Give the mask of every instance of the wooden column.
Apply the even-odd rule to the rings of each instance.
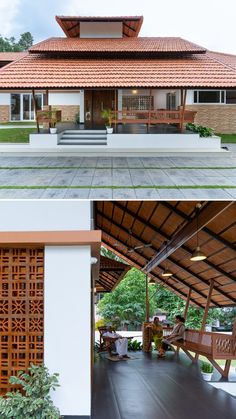
[[[214,286],[214,280],[210,280],[210,285],[208,293],[207,300],[206,304],[202,321],[201,329],[199,330],[204,331],[205,331],[205,326],[208,314],[210,304],[211,300],[212,293]],[[199,354],[196,354],[195,356],[195,360],[198,360],[199,356]],[[201,343],[200,341],[199,343]]]
[[[148,132],[149,134],[151,119],[151,110],[152,94],[152,89],[150,89],[149,98],[149,106],[148,121]]]
[[[36,90],[32,89],[32,96],[34,107],[36,122],[37,128],[37,132],[40,133],[39,123],[38,119],[37,110],[37,104],[35,95],[35,91]]]
[[[115,127],[115,131],[116,133],[117,123],[117,89],[115,89],[115,107],[114,105],[115,111],[115,117],[114,121]]]
[[[184,314],[183,316],[186,321],[186,319],[188,310],[191,296],[192,288],[189,288],[189,290],[186,302]]]
[[[181,89],[180,93],[181,91],[181,95],[180,106],[183,106],[183,101],[184,103],[183,96],[183,89]]]
[[[48,88],[46,91],[44,105],[47,106],[48,106],[49,102],[49,93]]]
[[[187,90],[186,88],[184,91],[183,100],[183,102],[181,116],[180,128],[181,132],[183,132],[184,120],[184,116],[186,104]]]
[[[149,322],[150,313],[149,310],[149,297],[148,282],[148,275],[146,275],[146,322]]]

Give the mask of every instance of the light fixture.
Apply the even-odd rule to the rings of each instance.
[[[155,285],[156,283],[156,282],[152,277],[149,281],[150,286],[151,285]]]
[[[161,275],[164,277],[170,277],[174,274],[169,270],[167,269],[169,268],[165,268],[165,269],[162,273]]]
[[[166,257],[165,262],[165,266],[164,270],[161,274],[162,277],[170,277],[174,274],[168,269],[167,259],[168,255],[168,242],[165,242]]]
[[[196,248],[192,254],[192,256],[190,258],[191,261],[201,261],[206,259],[207,257],[201,250],[199,245],[198,228],[198,221],[199,211],[201,207],[201,204],[197,204],[196,207],[197,214],[196,215],[197,230],[196,233],[197,244]]]
[[[136,90],[132,90],[133,95],[134,94],[137,94],[139,92]]]
[[[99,260],[95,257],[91,257],[90,261],[91,265],[93,265],[97,263],[98,261]]]

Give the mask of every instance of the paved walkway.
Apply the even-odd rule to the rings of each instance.
[[[27,157],[0,155],[0,198],[30,198],[105,199],[194,199],[198,198],[205,199],[236,199],[236,145],[232,145],[232,152],[219,155],[208,156],[200,155],[183,156],[134,158],[130,157],[63,157],[43,156]]]

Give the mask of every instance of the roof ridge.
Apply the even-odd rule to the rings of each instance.
[[[233,66],[220,60],[220,59],[215,58],[217,57],[209,56],[208,52],[209,53],[210,53],[212,52],[208,50],[207,53],[207,56],[212,60],[219,63],[220,64],[231,70],[233,70],[235,73],[236,75],[236,68]]]

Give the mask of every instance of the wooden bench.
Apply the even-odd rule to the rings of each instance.
[[[170,345],[177,346],[177,353],[181,348],[186,354],[193,362],[197,362],[199,355],[205,356],[214,367],[219,371],[222,376],[227,378],[228,376],[231,363],[232,360],[236,360],[236,335],[233,331],[232,335],[227,334],[219,333],[208,332],[190,329],[186,329],[184,339],[181,341],[174,342]],[[225,365],[223,369],[215,360],[225,360]],[[191,352],[195,353],[195,358],[191,353]]]
[[[112,354],[112,348],[116,340],[120,338],[114,338],[102,335],[108,330],[108,327],[106,326],[101,326],[103,327],[99,327],[98,330],[100,334],[99,345],[99,352],[102,352],[107,351],[111,357]],[[123,336],[128,339],[133,339],[133,336],[127,336],[129,337]]]

